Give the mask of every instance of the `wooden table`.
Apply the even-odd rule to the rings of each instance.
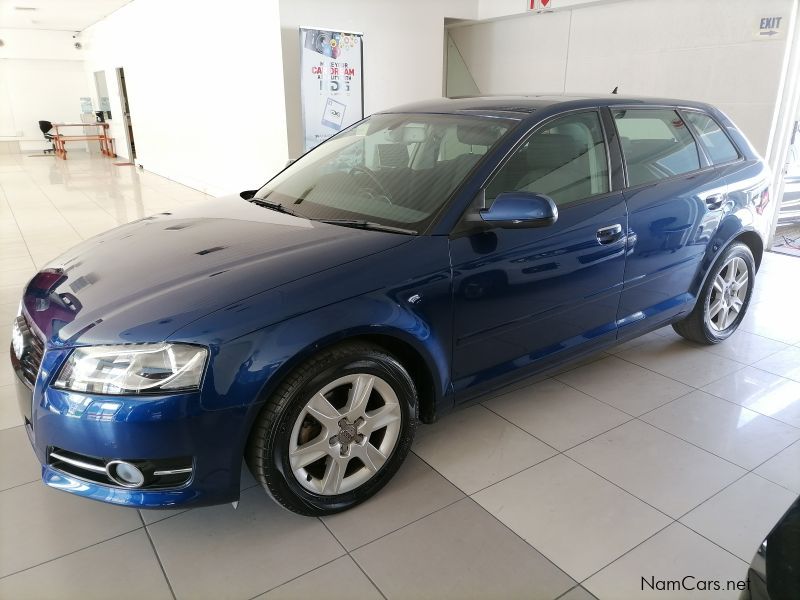
[[[53,141],[55,148],[55,154],[60,158],[66,160],[66,141],[99,141],[101,151],[105,156],[112,157],[116,157],[113,139],[108,136],[109,124],[104,122],[98,122],[94,123],[53,123],[53,128],[55,131]],[[84,133],[80,135],[70,135],[61,133],[59,129],[69,127],[97,127],[97,135],[88,135]]]

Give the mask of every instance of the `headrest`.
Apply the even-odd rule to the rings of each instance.
[[[401,142],[406,144],[422,142],[426,140],[426,132],[424,126],[406,125],[387,131],[387,137],[392,141],[397,142]]]
[[[408,145],[401,143],[393,143],[389,144],[377,144],[377,150],[380,167],[386,167],[399,168],[408,166],[409,158]]]
[[[558,134],[548,134],[546,135],[536,135],[529,141],[528,158],[530,166],[553,168],[559,167],[568,163],[581,155],[586,153],[587,149],[586,145],[578,142],[568,135]]]
[[[501,136],[496,128],[484,123],[480,124],[460,124],[456,126],[456,132],[458,141],[467,145],[490,146]]]

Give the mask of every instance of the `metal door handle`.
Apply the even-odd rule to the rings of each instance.
[[[622,237],[622,227],[619,223],[614,225],[598,229],[596,233],[597,241],[601,244],[610,244],[618,240]]]
[[[724,194],[714,194],[706,197],[705,202],[709,209],[715,210],[721,207],[724,201]]]

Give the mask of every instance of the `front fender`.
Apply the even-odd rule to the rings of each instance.
[[[368,335],[385,335],[409,345],[424,360],[433,381],[436,397],[441,399],[448,387],[452,332],[451,279],[446,238],[418,238],[402,252],[389,251],[311,278],[302,279],[239,302],[196,321],[178,332],[172,339],[206,345],[212,351],[200,401],[207,410],[218,410],[261,402],[284,374],[321,347],[352,337]]]

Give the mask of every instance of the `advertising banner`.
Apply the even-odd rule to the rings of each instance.
[[[301,100],[305,151],[309,150],[349,125],[363,118],[363,105],[362,38],[361,34],[307,28],[300,28],[301,64]]]

